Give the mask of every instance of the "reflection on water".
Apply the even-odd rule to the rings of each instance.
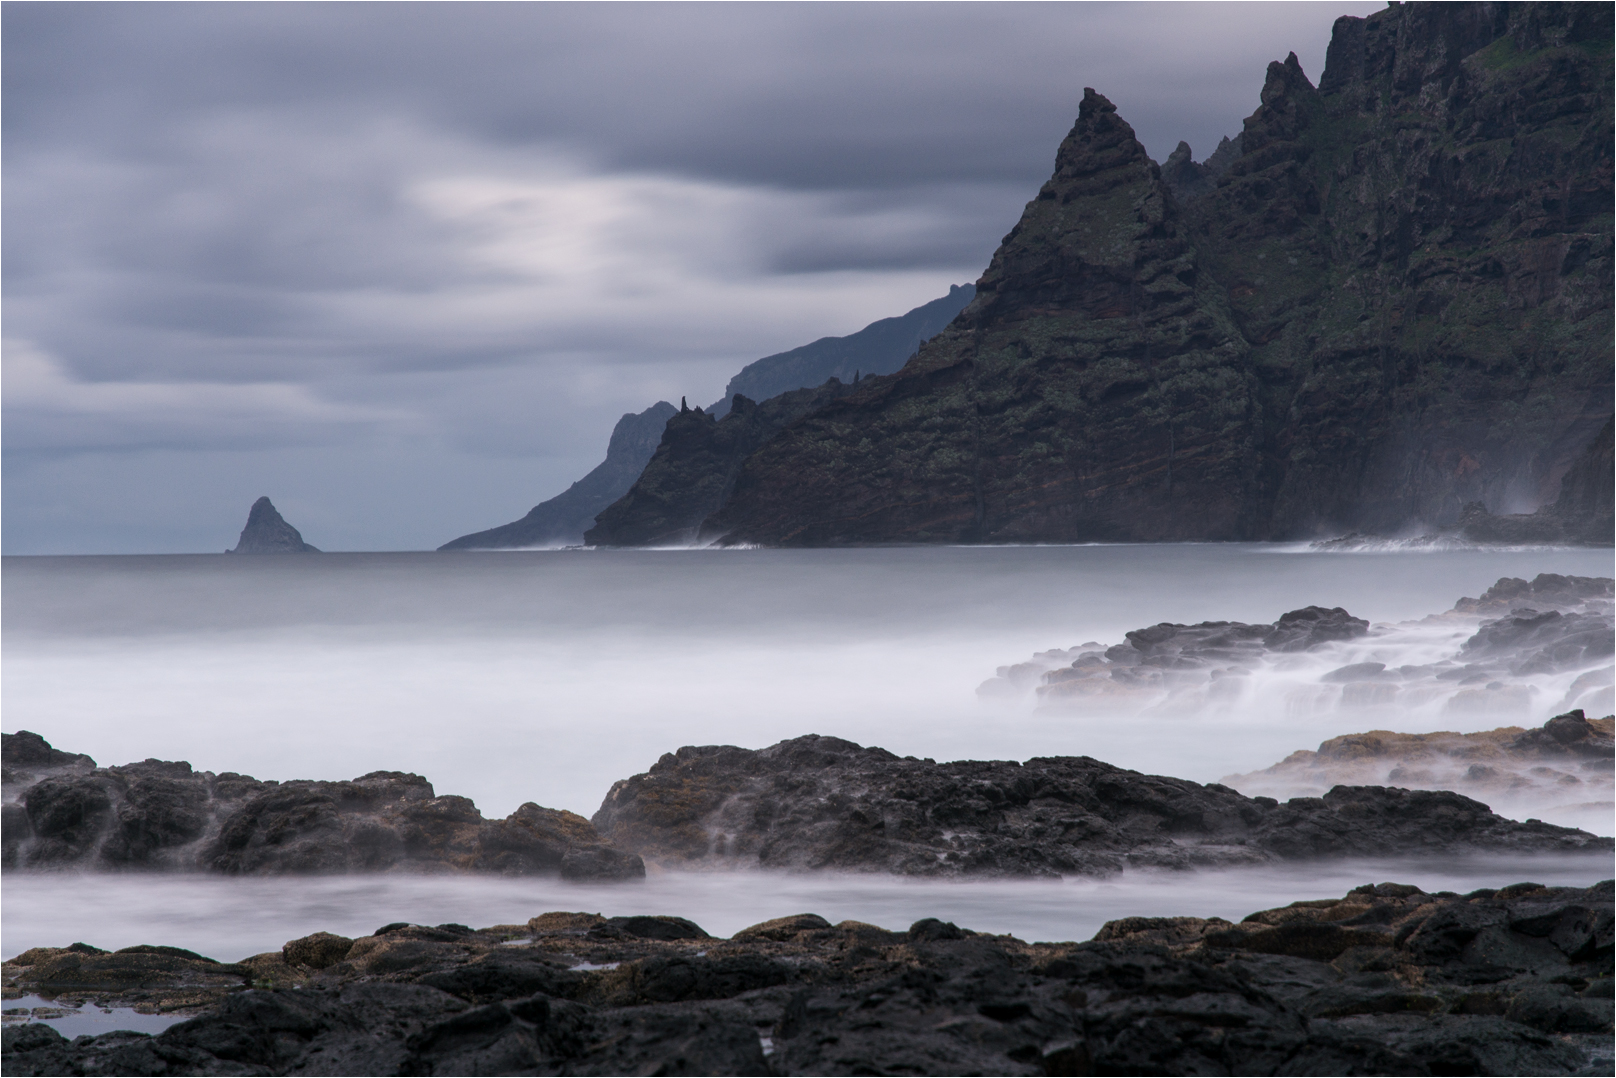
[[[253,879],[182,876],[10,874],[5,881],[4,956],[32,947],[81,941],[109,949],[148,943],[182,947],[224,961],[235,961],[321,929],[356,938],[389,923],[522,924],[540,913],[557,910],[623,915],[652,913],[684,916],[718,937],[784,914],[813,912],[833,922],[851,919],[900,930],[929,915],[975,930],[1046,941],[1090,939],[1106,921],[1126,916],[1219,916],[1236,921],[1249,913],[1306,898],[1338,897],[1362,883],[1410,882],[1427,891],[1468,891],[1520,882],[1586,886],[1612,875],[1609,855],[1457,860],[1378,860],[1224,871],[1132,872],[1107,880],[942,882],[872,875],[741,873],[659,873],[638,884],[587,887],[554,880],[403,875]]]
[[[118,1030],[124,1030],[155,1035],[192,1015],[186,1014],[144,1014],[129,1008],[102,1008],[89,1003],[79,1004],[74,999],[48,999],[34,994],[6,1000],[0,1015],[6,1028],[36,1022],[44,1022],[68,1039],[83,1035],[93,1036]]]

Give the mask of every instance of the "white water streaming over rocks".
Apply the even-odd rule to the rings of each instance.
[[[1453,712],[1442,699],[1408,693],[1366,709],[1341,706],[1345,687],[1318,678],[1354,662],[1423,667],[1449,660],[1475,627],[1420,620],[1507,577],[1610,575],[1608,550],[1426,551],[1347,555],[1252,544],[805,551],[581,551],[261,557],[6,558],[4,729],[37,731],[59,748],[113,765],[152,757],[275,779],[345,779],[383,768],[425,775],[440,792],[470,796],[490,819],[529,801],[591,815],[610,786],[684,744],[760,747],[812,731],[936,760],[1086,755],[1132,769],[1208,782],[1258,770],[1328,739],[1377,727],[1407,733],[1542,724],[1573,688],[1561,673],[1521,676],[1536,691],[1519,713]],[[1231,881],[1228,908],[1202,909],[1207,876],[1168,876],[1146,888],[1076,893],[1077,884],[927,884],[842,877],[661,877],[594,902],[554,881],[362,879],[273,881],[7,875],[4,953],[37,943],[168,943],[243,954],[319,928],[367,932],[389,919],[495,921],[561,907],[678,913],[717,931],[803,908],[896,926],[934,915],[986,930],[1079,938],[1110,917],[1150,911],[1242,914],[1280,900],[1341,892],[1332,868]],[[999,661],[1076,641],[1116,642],[1145,625],[1223,620],[1263,623],[1307,605],[1342,608],[1376,627],[1368,636],[1328,644],[1329,656],[1295,652],[1266,672],[1263,691],[1116,716],[1032,708],[1033,699],[981,700],[974,689]],[[1545,874],[1483,864],[1464,869],[1464,886],[1492,886]],[[443,890],[417,913],[384,911],[372,887],[397,894]],[[1610,874],[1608,864],[1579,864],[1547,882],[1587,883]],[[1037,907],[1090,909],[1061,932]],[[119,915],[96,919],[70,899],[81,894]],[[186,924],[210,925],[212,943],[187,943]],[[267,895],[271,886],[310,895],[313,906]]]

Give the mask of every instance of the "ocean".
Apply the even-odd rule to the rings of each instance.
[[[1084,754],[1128,768],[1208,782],[1264,768],[1329,737],[1379,728],[1411,733],[1541,724],[1569,697],[1572,675],[1545,675],[1520,686],[1510,713],[1459,708],[1450,697],[1356,705],[1319,677],[1353,662],[1421,663],[1452,653],[1474,627],[1429,619],[1505,577],[1612,574],[1610,550],[1387,549],[1337,553],[1278,543],[777,550],[588,550],[232,556],[9,557],[4,560],[4,730],[27,730],[108,766],[152,757],[273,779],[342,779],[379,769],[416,772],[495,818],[528,801],[591,815],[611,786],[681,746],[724,743],[756,748],[812,732],[938,761]],[[1417,863],[1389,854],[1383,862],[1225,873],[1133,874],[1111,881],[945,883],[865,877],[653,873],[645,883],[603,889],[538,880],[392,876],[309,880],[7,873],[0,949],[9,956],[36,945],[172,943],[229,961],[321,928],[351,935],[394,920],[508,923],[551,909],[681,914],[722,935],[764,918],[806,911],[900,928],[925,915],[1036,939],[1087,938],[1104,920],[1127,913],[1230,915],[1387,879],[1455,890],[1517,882],[1588,883],[1611,875],[1609,859]],[[1049,706],[1031,693],[979,696],[978,685],[1041,651],[1121,642],[1124,632],[1160,622],[1267,621],[1305,605],[1339,606],[1375,624],[1374,633],[1255,673],[1237,694],[1107,710]],[[1610,832],[1610,811],[1552,799],[1509,810]]]

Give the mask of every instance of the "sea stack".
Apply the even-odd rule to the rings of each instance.
[[[304,542],[299,531],[282,518],[268,497],[259,498],[251,507],[246,525],[242,531],[237,546],[226,553],[270,554],[299,553],[318,553],[318,548]]]

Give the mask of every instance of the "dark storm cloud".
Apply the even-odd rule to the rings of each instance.
[[[281,451],[288,462],[316,445],[326,462],[309,483],[337,499],[349,453],[371,487],[392,438],[468,477],[496,457],[531,462],[530,491],[489,490],[489,504],[524,509],[593,464],[616,415],[662,398],[710,399],[745,361],[904,311],[976,276],[1046,175],[1086,85],[1110,95],[1158,160],[1184,137],[1204,156],[1256,106],[1265,64],[1294,48],[1316,80],[1334,18],[1374,10],[1367,4],[15,4],[4,5],[6,389],[10,540],[35,488],[61,493],[63,462],[36,483],[17,473],[44,455],[107,471],[112,455]]]

